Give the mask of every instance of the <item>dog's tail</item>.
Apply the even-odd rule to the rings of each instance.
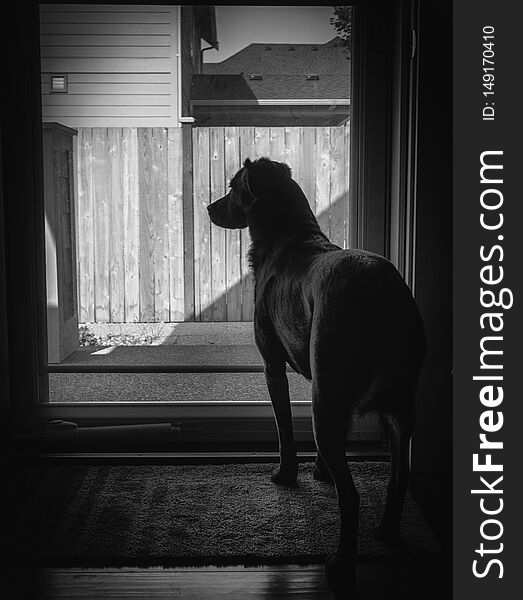
[[[357,413],[361,416],[373,411],[383,413],[396,415],[401,414],[412,414],[415,407],[415,392],[419,373],[419,369],[409,370],[394,370],[382,370],[376,373],[367,389],[359,396],[356,407]]]

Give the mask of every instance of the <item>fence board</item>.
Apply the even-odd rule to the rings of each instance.
[[[207,212],[207,207],[209,199],[209,180],[210,176],[209,161],[209,128],[199,128],[195,130],[194,159],[194,231],[195,253],[195,320],[211,321],[211,267],[210,244],[210,222]]]
[[[285,138],[284,161],[287,164],[291,167],[293,179],[299,183],[301,182],[302,174],[302,165],[300,159],[301,158],[299,150],[300,140],[300,130],[297,128],[285,127]]]
[[[80,304],[80,291],[79,287],[80,275],[78,258],[79,256],[79,236],[78,232],[79,222],[78,205],[79,207],[78,194],[78,186],[77,182],[79,178],[79,165],[77,159],[79,154],[78,149],[78,134],[72,137],[72,153],[69,157],[73,171],[72,173],[72,177],[69,181],[70,196],[73,204],[72,206],[74,217],[73,221],[74,229],[72,236],[72,240],[74,247],[77,276],[75,281],[74,281],[76,293],[74,300],[76,303],[77,310],[79,310]]]
[[[323,231],[329,238],[330,234],[330,129],[327,127],[318,127],[316,130],[316,150],[315,154],[316,174],[316,216]]]
[[[126,322],[134,322],[139,321],[139,201],[137,128],[123,128],[121,142],[121,170],[123,213],[123,250],[125,277],[124,282],[124,297],[125,318]]]
[[[240,234],[239,230],[228,229],[226,232],[225,242],[226,246],[226,283],[227,313],[227,321],[241,321],[242,316],[241,309],[241,270],[240,266],[241,252]],[[240,146],[238,137],[239,131],[239,127],[225,127],[224,131],[225,141],[225,178],[228,182],[240,167]]]
[[[335,244],[343,247],[344,243],[345,217],[344,194],[346,178],[345,173],[344,138],[342,127],[335,127],[331,132],[331,140],[330,181],[331,191],[330,197],[331,211],[331,241]]]
[[[226,313],[227,321],[241,321],[241,274],[240,263],[241,255],[240,234],[239,230],[226,230],[226,300],[227,308]],[[224,130],[225,142],[225,177],[226,181],[232,178],[240,167],[239,128],[237,127],[226,127]]]
[[[350,134],[351,130],[350,119],[344,127],[344,134],[345,138],[344,142],[345,146],[346,176],[347,177],[345,194],[346,202],[345,234],[345,248],[349,248],[353,247],[352,233],[352,226],[351,222],[355,215],[353,215],[350,200],[350,188],[351,158]]]
[[[315,185],[316,168],[314,152],[315,144],[315,127],[302,127],[300,134],[300,159],[302,167],[299,183],[312,208],[314,213],[316,210]]]
[[[169,291],[169,256],[167,187],[167,132],[165,128],[153,128],[152,181],[153,199],[153,220],[154,290],[155,295],[154,304],[155,310],[154,321],[168,321],[170,312]]]
[[[251,243],[251,239],[248,227],[241,230],[240,236],[241,254],[240,264],[241,274],[241,295],[242,299],[241,310],[241,321],[249,321],[253,320],[254,308],[254,279],[248,263],[248,253]],[[240,149],[240,160],[242,165],[246,158],[252,158],[254,151],[254,127],[242,127],[239,129]]]
[[[256,127],[254,135],[254,158],[258,158],[265,157],[269,156],[270,152],[270,143],[269,139],[270,127]]]
[[[154,211],[152,184],[152,133],[150,129],[138,128],[138,162],[139,196],[140,205],[139,210],[140,231],[139,258],[140,321],[145,322],[153,321],[155,316],[154,299]]]
[[[184,240],[183,217],[183,143],[181,128],[168,128],[168,203],[169,237],[169,284],[170,306],[170,321],[183,321],[185,309],[184,304],[184,255],[183,246]]]
[[[195,273],[194,269],[195,265],[194,258],[195,254],[194,231],[194,185],[193,142],[193,135],[192,126],[188,124],[182,124],[182,190],[183,234],[184,266],[183,276],[184,280],[184,312],[185,320],[190,321],[195,321]]]
[[[77,154],[76,159],[78,176],[75,182],[77,189],[76,199],[78,204],[77,213],[77,230],[78,234],[77,249],[78,253],[79,320],[83,322],[91,322],[95,321],[94,306],[94,267],[95,263],[94,244],[94,204],[92,179],[93,175],[93,162],[92,129],[78,129]]]
[[[110,305],[110,322],[121,322],[125,321],[124,296],[123,236],[123,208],[121,184],[121,132],[119,128],[110,128],[107,132],[107,140],[110,162],[109,167],[110,173],[109,177],[110,183],[109,208],[110,219],[109,224],[109,283]]]
[[[226,293],[226,230],[211,223],[211,279],[212,301],[211,320],[216,321],[225,321],[227,316]],[[224,170],[225,160],[224,131],[222,127],[210,128],[210,201],[212,202],[224,196],[226,183]]]
[[[286,158],[284,150],[285,150],[285,128],[281,127],[271,127],[269,134],[269,151],[268,156],[273,160],[280,162],[284,162]]]
[[[110,217],[109,206],[110,180],[110,172],[107,167],[110,163],[107,139],[107,133],[105,128],[93,128],[93,185],[94,189],[95,231],[95,318],[96,322],[109,322],[110,318],[109,266],[109,221]]]

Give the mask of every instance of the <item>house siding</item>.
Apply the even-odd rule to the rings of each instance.
[[[56,121],[71,127],[146,127],[178,126],[178,12],[178,6],[112,5],[73,5],[41,4],[41,57],[42,107],[43,121]],[[66,74],[68,78],[68,93],[51,93],[50,88],[51,74]]]

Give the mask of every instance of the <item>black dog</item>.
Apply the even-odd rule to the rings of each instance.
[[[274,482],[295,485],[298,469],[291,417],[286,363],[312,382],[312,405],[314,434],[318,453],[315,472],[316,479],[334,480],[341,516],[341,533],[337,554],[327,566],[327,572],[333,579],[354,578],[359,499],[345,456],[345,445],[352,412],[377,411],[389,435],[391,448],[391,473],[384,513],[376,534],[382,540],[393,542],[399,540],[401,511],[408,478],[408,447],[414,423],[414,394],[425,351],[425,337],[420,315],[410,291],[395,267],[384,257],[360,250],[343,250],[331,243],[322,232],[306,198],[287,165],[262,158],[252,162],[248,159],[231,181],[229,194],[207,206],[213,224],[230,229],[249,227],[252,239],[250,262],[255,278],[255,339],[265,363],[266,380],[278,428],[280,447],[280,466],[273,476]]]

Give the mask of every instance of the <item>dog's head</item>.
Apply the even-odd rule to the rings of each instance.
[[[248,215],[258,203],[270,203],[273,189],[280,189],[291,180],[291,171],[287,164],[272,161],[266,157],[253,161],[247,158],[243,166],[230,181],[230,190],[228,194],[212,203],[207,207],[211,221],[218,226],[230,229],[246,228],[248,224]]]

